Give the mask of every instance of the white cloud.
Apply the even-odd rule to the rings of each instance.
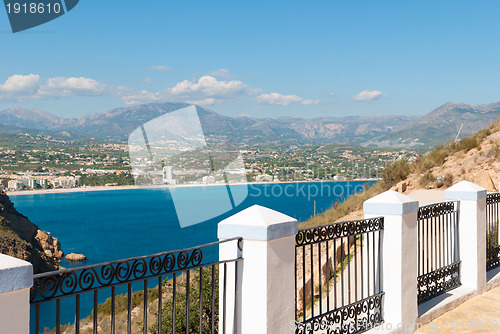
[[[335,96],[336,94],[332,92],[331,91],[328,95],[331,97]]]
[[[233,81],[218,81],[215,77],[209,76],[203,76],[197,81],[190,81],[186,80],[179,83],[172,88],[168,89],[169,93],[175,96],[190,98],[204,97],[227,98],[232,98],[243,95],[251,95],[254,90],[250,89],[246,84],[241,81],[231,80]]]
[[[352,97],[353,100],[360,101],[370,101],[382,98],[387,96],[382,93],[383,92],[375,90],[371,91],[365,90]]]
[[[225,69],[219,69],[217,70],[208,72],[207,75],[217,77],[228,79],[232,79],[236,77],[236,76],[232,74],[229,70]]]
[[[74,96],[100,96],[104,95],[120,97],[127,105],[166,101],[172,101],[185,102],[207,106],[247,96],[258,95],[256,101],[260,104],[283,105],[296,104],[307,105],[318,104],[320,100],[305,99],[295,95],[284,95],[276,93],[262,94],[262,90],[253,88],[239,80],[220,80],[213,76],[205,75],[197,79],[181,81],[169,88],[157,91],[139,90],[129,87],[123,86],[107,85],[90,78],[80,77],[55,77],[44,80],[38,75],[33,74],[25,75],[16,74],[8,78],[4,83],[0,83],[0,101],[21,101],[27,99],[50,99]],[[228,70],[220,70],[222,74],[230,75]],[[149,78],[144,82],[150,82]]]
[[[146,90],[142,90],[138,91],[124,86],[118,86],[115,90],[115,95],[119,96],[125,103],[129,105],[147,103],[157,101],[159,100],[157,94],[150,92]]]
[[[106,86],[90,78],[78,77],[72,77],[68,78],[60,77],[49,78],[45,84],[41,86],[37,94],[40,97],[54,97],[77,96],[94,96],[101,95],[106,91]]]
[[[0,84],[0,101],[19,101],[27,99],[41,99],[56,98],[70,96],[96,96],[108,93],[107,86],[92,79],[81,77],[72,77],[68,78],[62,77],[50,78],[45,81],[42,80],[39,75],[30,74],[28,75],[19,75],[17,74],[10,77],[2,84]]]
[[[120,95],[126,104],[135,104],[152,102],[157,101],[184,101],[204,105],[209,105],[223,102],[224,100],[233,99],[243,96],[258,94],[261,91],[249,87],[241,81],[233,80],[228,81],[218,80],[214,77],[210,76],[203,76],[197,80],[185,80],[178,83],[173,87],[155,92],[126,90],[122,90]]]
[[[169,72],[173,70],[170,66],[164,65],[155,65],[157,66],[152,66],[149,68],[150,70],[161,71],[167,71]]]
[[[36,94],[40,86],[40,76],[32,74],[26,75],[20,75],[16,74],[11,76],[2,84],[0,84],[0,100],[17,100],[21,99],[28,98]]]
[[[278,105],[287,106],[294,103],[299,104],[306,105],[317,104],[321,101],[319,100],[304,99],[296,95],[284,95],[277,93],[268,93],[257,96],[256,100],[260,104]]]

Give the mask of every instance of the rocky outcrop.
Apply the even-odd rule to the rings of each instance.
[[[465,180],[479,185],[491,192],[499,191],[498,186],[500,179],[500,119],[490,125],[486,130],[488,134],[483,137],[476,135],[470,138],[478,138],[476,144],[472,147],[454,152],[450,149],[451,153],[447,155],[442,163],[422,171],[410,173],[406,179],[393,186],[391,189],[402,193],[409,192],[420,189],[444,189],[460,181]],[[445,146],[445,152],[448,147],[456,144],[452,143]]]
[[[86,256],[82,254],[71,253],[66,255],[66,260],[71,261],[80,262],[88,260]]]
[[[0,253],[12,256],[32,263],[34,268],[34,272],[37,273],[61,269],[60,262],[64,256],[59,241],[48,233],[41,230],[26,217],[17,211],[7,195],[2,191],[0,191]]]

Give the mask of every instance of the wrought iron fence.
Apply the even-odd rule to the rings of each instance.
[[[381,287],[381,232],[384,227],[383,217],[370,219],[337,223],[299,231],[296,237],[296,252],[295,257],[296,277],[295,281],[296,299],[296,333],[312,333],[319,330],[329,333],[359,333],[367,330],[382,322],[382,303],[383,293]]]
[[[417,280],[418,298],[418,303],[422,303],[461,285],[460,270],[458,228],[459,221],[458,208],[459,202],[444,202],[420,207],[418,213],[418,276]]]
[[[102,333],[225,333],[226,324],[225,313],[219,312],[219,305],[225,311],[228,297],[226,291],[235,288],[234,293],[229,294],[237,299],[236,282],[228,282],[228,267],[234,267],[234,274],[237,278],[238,265],[243,259],[239,257],[222,261],[210,261],[218,255],[217,248],[220,244],[232,242],[241,250],[242,238],[235,238],[191,248],[70,269],[39,274],[35,275],[30,302],[34,310],[31,333]],[[235,299],[230,304],[238,305]],[[221,313],[223,319],[218,319]]]
[[[486,250],[487,270],[491,270],[500,266],[500,256],[499,233],[499,217],[500,193],[491,193],[487,195],[486,204],[487,202],[486,237]]]

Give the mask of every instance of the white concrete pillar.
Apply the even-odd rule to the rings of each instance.
[[[414,324],[418,318],[417,295],[417,270],[418,266],[417,247],[417,214],[419,205],[417,201],[407,196],[394,191],[387,191],[364,202],[364,209],[365,219],[384,216],[384,229],[381,235],[381,256],[382,266],[381,281],[382,290],[385,294],[383,301],[383,315],[385,322],[385,328],[396,329],[399,324],[403,324],[403,333],[406,324]]]
[[[497,238],[499,239],[497,239],[499,246],[500,244],[500,223],[497,223],[497,229],[496,234],[497,232]],[[496,204],[495,204],[498,211],[496,211],[500,213],[500,204],[498,203]],[[500,194],[500,183],[499,181],[498,187],[498,191]],[[498,220],[500,217],[497,217]]]
[[[30,307],[29,299],[30,293],[30,288],[33,283],[33,269],[31,264],[27,262],[4,254],[0,254],[0,333],[14,333],[18,334],[29,333]]]
[[[298,220],[278,212],[258,205],[254,205],[220,222],[218,226],[218,239],[222,240],[237,237],[243,237],[243,260],[237,279],[240,291],[238,298],[239,305],[237,306],[238,318],[234,318],[234,305],[231,300],[232,294],[230,285],[227,294],[229,303],[226,308],[226,333],[258,334],[294,333],[295,306],[295,236],[298,231]],[[219,260],[234,258],[235,250],[223,244],[219,249]],[[234,267],[228,268],[228,282],[234,281]],[[222,298],[219,302],[219,309],[222,310]],[[221,327],[223,313],[219,321]]]
[[[461,263],[461,281],[462,285],[478,290],[480,294],[485,289],[486,283],[486,198],[487,190],[482,187],[467,181],[462,181],[445,190],[445,199],[450,200],[459,200],[459,251]]]

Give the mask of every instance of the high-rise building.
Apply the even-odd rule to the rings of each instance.
[[[163,182],[165,183],[172,184],[176,184],[177,182],[177,180],[173,178],[173,166],[167,166],[163,167]]]

